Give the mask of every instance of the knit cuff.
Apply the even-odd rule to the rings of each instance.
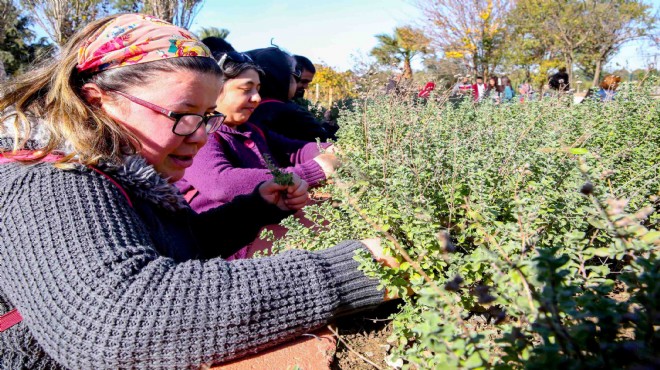
[[[328,279],[335,282],[335,288],[339,299],[339,303],[335,311],[333,317],[341,316],[373,307],[383,302],[385,293],[384,289],[378,289],[379,281],[378,279],[367,277],[362,271],[358,270],[359,263],[354,258],[356,251],[362,249],[367,250],[363,244],[357,241],[345,241],[332,248],[314,254],[324,259],[327,264]]]
[[[322,180],[323,182],[326,178],[325,174],[321,166],[317,162],[313,160],[309,160],[294,167],[294,172],[302,179],[308,183],[310,187],[314,187],[319,185]]]

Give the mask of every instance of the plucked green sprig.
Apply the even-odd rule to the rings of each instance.
[[[293,185],[293,177],[291,173],[281,171],[273,162],[269,154],[264,154],[264,158],[266,165],[270,171],[270,174],[272,174],[275,182],[280,185],[284,185],[288,186]]]

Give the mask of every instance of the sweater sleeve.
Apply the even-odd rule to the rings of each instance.
[[[211,135],[206,145],[202,147],[196,156],[192,166],[186,170],[185,180],[208,199],[216,206],[228,203],[238,196],[252,193],[259,184],[273,178],[269,170],[265,168],[246,168],[236,167],[231,161],[225,148],[215,135]],[[315,186],[325,178],[325,174],[319,165],[314,160],[295,166],[284,168],[285,171],[296,173],[311,186]]]
[[[266,132],[268,146],[276,157],[277,160],[283,162],[284,158],[289,163],[293,165],[303,164],[304,163],[311,160],[320,154],[320,148],[325,149],[333,144],[327,143],[320,143],[320,147],[315,141],[311,142],[301,140],[291,139],[270,130],[265,130]]]
[[[9,186],[0,197],[0,290],[21,313],[31,335],[49,356],[69,369],[166,368],[190,368],[232,359],[281,342],[323,325],[335,315],[369,307],[383,301],[383,292],[377,289],[378,282],[362,275],[353,257],[356,250],[365,246],[358,242],[346,242],[320,253],[293,250],[271,257],[228,262],[221,259],[193,260],[180,263],[159,255],[155,250],[145,226],[114,185],[95,174],[84,174],[38,167],[3,183]]]
[[[186,170],[185,178],[192,186],[218,206],[231,201],[237,196],[252,193],[257,185],[272,178],[267,169],[259,168],[244,168],[234,167],[225,148],[215,135],[210,135],[208,141],[197,154],[192,166]]]
[[[282,211],[277,206],[267,203],[258,192],[256,187],[251,194],[237,196],[230,202],[218,207],[199,213],[188,210],[186,216],[191,229],[200,248],[200,258],[228,257],[254,240],[263,226],[279,223],[284,218],[295,213],[290,211]],[[219,235],[223,237],[219,243]]]

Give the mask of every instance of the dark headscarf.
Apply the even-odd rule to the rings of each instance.
[[[288,101],[288,94],[291,76],[293,69],[293,59],[290,55],[275,47],[267,47],[269,48],[256,49],[246,52],[265,73],[261,78],[261,85],[260,94],[263,99],[276,99],[284,102]]]

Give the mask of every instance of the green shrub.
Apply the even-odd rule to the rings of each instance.
[[[402,310],[393,317],[393,359],[403,358],[405,367],[442,369],[471,368],[589,369],[658,367],[659,267],[658,196],[660,192],[660,105],[644,90],[625,84],[614,102],[587,101],[576,106],[565,98],[501,105],[462,103],[457,106],[433,99],[423,103],[388,96],[355,101],[352,110],[341,111],[339,146],[343,165],[334,184],[322,189],[332,194],[333,201],[307,207],[307,214],[318,226],[306,229],[291,218],[282,223],[290,229],[285,239],[275,242],[274,253],[290,245],[315,250],[326,248],[346,239],[381,238],[391,253],[403,261],[399,269],[385,269],[363,258],[366,273],[380,277],[389,290],[404,293],[408,282],[416,294],[406,298]]]

